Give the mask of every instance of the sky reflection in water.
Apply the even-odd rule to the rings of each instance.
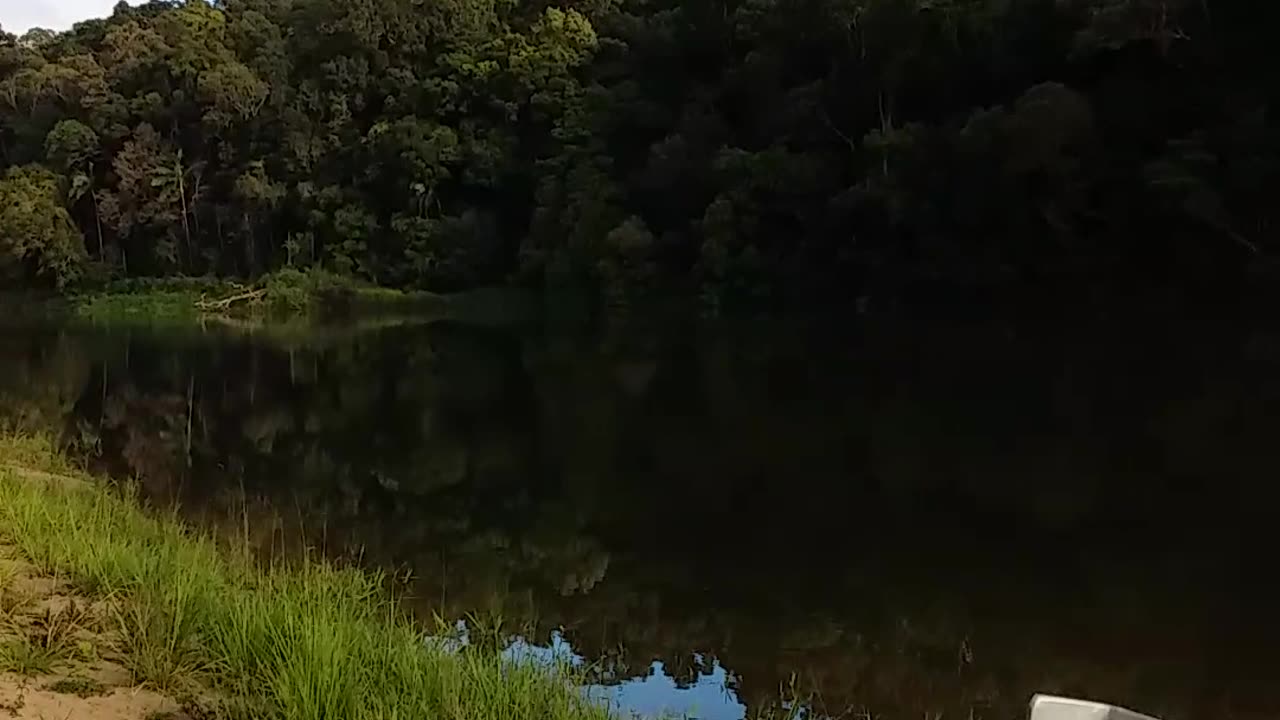
[[[588,694],[624,712],[652,718],[663,717],[677,717],[692,720],[742,720],[746,715],[746,707],[737,699],[731,676],[718,661],[713,661],[710,673],[701,674],[691,686],[681,687],[666,671],[662,661],[652,661],[647,676],[631,678],[616,684],[597,684],[589,686]],[[533,644],[521,638],[514,641],[503,655],[512,659],[531,659],[541,663],[570,662],[577,667],[587,661],[556,631],[546,645]]]

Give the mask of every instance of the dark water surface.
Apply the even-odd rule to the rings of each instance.
[[[280,341],[209,334],[42,328],[0,331],[0,412],[5,423],[52,429],[95,456],[97,469],[137,478],[156,503],[178,502],[191,517],[278,550],[306,544],[390,570],[407,580],[421,615],[496,620],[522,637],[511,652],[572,654],[591,667],[603,693],[630,710],[734,720],[802,699],[820,716],[917,720],[1017,718],[1036,690],[1113,700],[1173,720],[1280,717],[1280,616],[1277,612],[1275,515],[1280,479],[1280,338],[1224,328],[1149,330],[1121,323],[1050,330],[958,326],[876,332],[839,323],[705,324],[667,321],[569,330],[545,322],[506,326],[437,323]]]

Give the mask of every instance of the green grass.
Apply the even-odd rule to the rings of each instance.
[[[64,454],[47,434],[7,431],[0,433],[0,468],[7,467],[66,476],[75,476],[81,469]]]
[[[443,301],[441,296],[428,292],[403,290],[379,286],[318,268],[304,269],[284,268],[261,278],[259,285],[266,291],[263,304],[268,313],[301,315],[318,314],[346,314],[375,310],[380,311],[407,310],[441,307]]]
[[[87,618],[82,608],[73,604],[58,610],[47,610],[27,624],[12,619],[8,622],[4,639],[0,641],[0,670],[26,675],[37,675],[50,673],[58,665],[71,660],[77,652],[77,633],[84,628]]]
[[[199,315],[195,304],[203,296],[217,296],[232,289],[230,284],[219,279],[206,277],[173,277],[169,278],[138,278],[112,281],[92,289],[83,289],[70,295],[68,299],[72,317],[95,323],[129,322],[134,323],[183,323],[195,321]]]
[[[106,687],[93,679],[81,677],[70,677],[55,681],[45,686],[47,690],[62,694],[74,695],[78,697],[85,698],[104,695],[108,692]]]
[[[566,669],[503,661],[493,649],[446,650],[398,611],[385,595],[382,578],[314,560],[267,568],[255,563],[243,549],[228,548],[189,530],[173,519],[145,514],[132,499],[91,482],[57,482],[10,469],[0,469],[0,536],[44,572],[53,573],[114,603],[120,655],[137,682],[175,693],[199,686],[212,689],[232,716],[294,720],[434,719],[449,720],[594,720],[609,717],[609,711],[586,701]],[[13,662],[33,668],[44,658],[14,655]]]
[[[307,269],[284,268],[248,284],[207,277],[138,278],[111,282],[98,289],[73,295],[69,301],[72,317],[93,323],[193,324],[204,318],[235,318],[262,321],[369,311],[407,310],[440,307],[440,297],[430,293],[404,291],[382,287],[317,268]],[[240,298],[223,306],[216,301]]]
[[[55,666],[66,658],[34,642],[29,636],[21,635],[0,641],[0,671],[26,676],[43,675],[52,672]]]
[[[94,294],[76,297],[72,303],[74,316],[78,319],[96,323],[135,321],[156,322],[195,322],[199,316],[195,303],[200,299],[199,294],[182,291],[154,291],[143,293],[119,294]]]
[[[29,594],[18,587],[16,581],[16,573],[12,568],[5,566],[0,566],[0,632],[10,628],[24,611],[32,604],[33,599]]]

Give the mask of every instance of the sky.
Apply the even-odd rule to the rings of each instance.
[[[0,25],[5,31],[19,36],[36,26],[60,31],[68,29],[76,22],[92,18],[109,16],[117,0],[0,0]]]

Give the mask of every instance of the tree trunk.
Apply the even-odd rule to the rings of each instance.
[[[892,98],[890,97],[887,110],[886,108],[885,95],[882,89],[878,94],[878,106],[881,124],[881,131],[882,139],[886,144],[886,148],[882,155],[882,172],[884,177],[889,176],[889,163],[887,145],[889,132],[891,131],[893,126],[892,109]]]
[[[191,451],[192,443],[192,419],[193,415],[192,411],[194,392],[194,373],[189,376],[189,383],[187,395],[187,410],[186,427],[185,444],[186,464],[189,469],[192,465]]]
[[[247,254],[246,261],[248,265],[248,270],[251,277],[255,276],[257,266],[256,263],[256,242],[253,227],[247,211],[242,214],[244,224],[248,234],[248,241],[246,250]]]
[[[183,176],[183,169],[180,161],[175,166],[182,212],[182,220],[186,242],[188,270],[193,269],[193,253],[190,229],[188,222],[188,212],[185,194],[185,184]]]
[[[224,267],[225,259],[225,241],[221,218],[222,214],[216,206],[214,210],[214,215],[216,230],[218,237],[219,246],[218,253],[218,264],[220,268]]]
[[[101,221],[96,196],[96,190],[91,189],[90,192],[93,203],[96,227],[97,231],[99,250],[99,262],[105,262],[105,256],[103,234]]]

